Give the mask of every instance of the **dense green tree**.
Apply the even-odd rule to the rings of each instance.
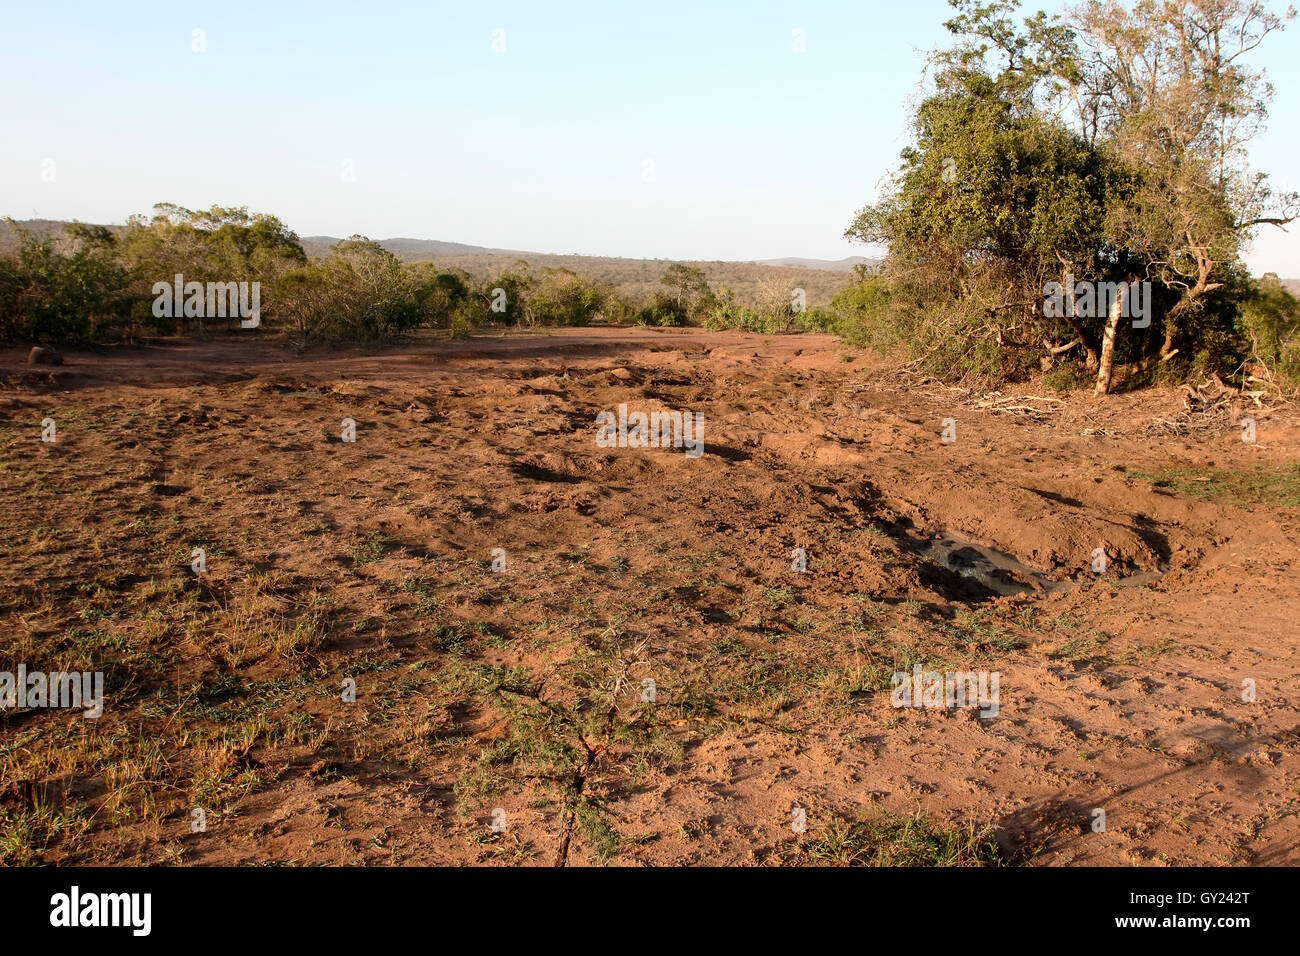
[[[1071,10],[1070,19],[1080,38],[1075,70],[1069,76],[1072,98],[1092,133],[1140,173],[1133,197],[1110,208],[1109,228],[1116,243],[1145,265],[1145,276],[1177,294],[1165,318],[1161,358],[1172,358],[1180,335],[1194,347],[1197,331],[1193,323],[1207,295],[1224,286],[1225,274],[1235,266],[1244,243],[1260,225],[1283,224],[1294,218],[1295,194],[1274,194],[1266,175],[1251,169],[1245,147],[1263,127],[1272,91],[1261,72],[1250,67],[1246,58],[1268,35],[1282,29],[1285,20],[1254,0],[1139,0],[1131,5],[1111,0],[1088,0]]]
[[[131,288],[131,272],[119,262],[116,237],[105,227],[73,224],[60,235],[39,235],[10,223],[19,232],[18,256],[0,268],[0,311],[5,317],[0,332],[5,339],[57,342],[87,342],[128,329],[134,300]]]
[[[690,318],[713,307],[714,297],[703,269],[683,263],[672,263],[663,273],[659,282],[670,290],[672,306],[660,300],[655,307],[660,314],[680,317],[680,321],[659,324],[682,324]]]
[[[913,141],[880,201],[861,210],[847,232],[853,238],[889,246],[885,275],[894,287],[887,311],[871,320],[906,325],[907,346],[935,366],[954,372],[1005,372],[1007,347],[1045,349],[1049,357],[1076,345],[1097,375],[1097,392],[1109,391],[1114,358],[1134,351],[1119,340],[1119,321],[1126,302],[1117,298],[1107,315],[1077,314],[1072,303],[1059,318],[1045,307],[1045,290],[1052,279],[1106,282],[1151,281],[1159,316],[1138,350],[1171,358],[1179,335],[1198,357],[1213,346],[1227,363],[1236,355],[1223,336],[1225,302],[1240,302],[1244,287],[1236,278],[1242,241],[1260,226],[1290,221],[1296,197],[1271,192],[1266,177],[1249,169],[1243,146],[1261,126],[1270,89],[1244,58],[1284,21],[1250,0],[1089,0],[1057,19],[1041,13],[1016,24],[1014,0],[949,0],[958,13],[947,24],[956,42],[932,57],[933,89],[913,114]],[[1074,337],[1065,347],[1055,344],[1063,333]]]
[[[934,311],[935,325],[923,329],[917,347],[948,365],[987,367],[987,342],[1036,348],[1068,331],[1095,362],[1100,335],[1076,316],[1049,317],[1042,308],[1046,283],[1072,275],[1079,280],[1106,278],[1121,266],[1103,231],[1107,206],[1131,187],[1126,170],[1085,139],[1033,111],[1020,110],[997,79],[967,66],[942,73],[937,91],[922,102],[915,115],[915,143],[903,152],[901,166],[883,200],[860,211],[846,234],[855,239],[889,246],[888,275],[901,286],[895,303],[902,309],[929,302]]]

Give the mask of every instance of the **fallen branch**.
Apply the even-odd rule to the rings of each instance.
[[[1043,345],[1046,349],[1049,355],[1054,357],[1083,344],[1081,339],[1076,338],[1072,341],[1064,345],[1058,346],[1052,346],[1049,340],[1043,340]]]

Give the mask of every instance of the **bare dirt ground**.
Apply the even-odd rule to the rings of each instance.
[[[939,834],[990,828],[1000,859],[1033,864],[1300,864],[1300,685],[1297,681],[1300,426],[1292,413],[1259,414],[1257,442],[1242,442],[1241,408],[1189,415],[1176,389],[1093,397],[1026,386],[992,399],[933,386],[907,387],[831,337],[592,328],[423,342],[396,350],[306,352],[248,339],[70,354],[61,368],[26,368],[18,351],[0,353],[0,500],[4,505],[0,669],[104,670],[105,715],[45,709],[7,710],[0,719],[0,854],[5,862],[763,864],[882,860],[857,820],[907,820]],[[915,667],[999,673],[999,712],[892,707],[890,677]],[[597,447],[596,415],[619,407],[701,412],[705,451]],[[937,533],[1003,554],[1026,593],[1004,595],[953,569],[931,543]],[[356,441],[341,441],[342,419],[356,421]],[[206,550],[206,572],[190,568],[195,547]],[[807,572],[792,569],[794,548],[807,551]],[[44,418],[56,421],[56,441],[41,441]]]

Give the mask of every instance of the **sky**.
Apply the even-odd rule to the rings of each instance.
[[[78,2],[0,0],[0,215],[117,223],[164,200],[194,209],[224,204],[277,215],[301,235],[412,237],[539,252],[675,259],[837,258],[876,252],[842,238],[855,210],[874,200],[907,141],[908,108],[916,101],[926,50],[945,44],[946,0],[795,2],[554,2],[244,2]],[[1258,58],[1277,88],[1268,131],[1252,146],[1252,160],[1282,187],[1300,190],[1300,20],[1266,42]],[[1300,277],[1300,222],[1289,231],[1263,233],[1248,258],[1253,270]]]

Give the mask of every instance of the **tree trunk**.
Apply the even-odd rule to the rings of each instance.
[[[1065,294],[1065,319],[1080,341],[1085,356],[1086,370],[1094,373],[1098,367],[1098,342],[1084,327],[1078,316],[1075,296],[1071,262],[1063,257],[1058,251],[1057,256],[1063,268],[1061,283]]]
[[[1075,314],[1075,302],[1072,294],[1068,302],[1067,321],[1078,338],[1084,352],[1086,368],[1089,372],[1094,372],[1098,369],[1099,361],[1096,341],[1086,330],[1079,319]]]
[[[1094,396],[1103,396],[1109,393],[1111,386],[1115,341],[1120,320],[1123,314],[1130,288],[1128,283],[1122,283],[1111,307],[1102,343],[1097,380],[1094,391]]]
[[[1160,349],[1160,355],[1161,361],[1166,361],[1174,356],[1176,350],[1172,347],[1176,330],[1175,322],[1176,316],[1170,315],[1165,324],[1165,335],[1163,343]]]
[[[1198,299],[1222,287],[1224,283],[1211,283],[1209,279],[1215,264],[1202,244],[1198,244],[1190,232],[1186,233],[1190,249],[1196,257],[1198,266],[1198,279],[1195,285],[1187,289],[1179,300],[1168,312],[1165,323],[1165,335],[1160,354],[1161,363],[1170,359],[1179,351],[1174,346],[1178,323],[1183,313],[1191,310]]]

